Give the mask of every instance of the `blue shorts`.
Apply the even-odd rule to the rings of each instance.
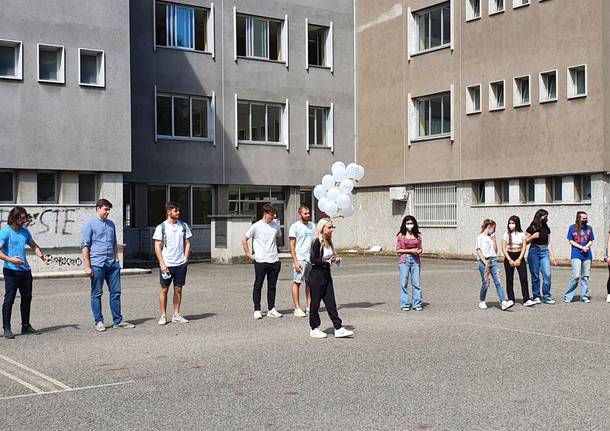
[[[174,287],[178,286],[179,287],[183,287],[186,281],[187,267],[187,263],[174,267],[168,267],[168,271],[172,277],[165,279],[163,278],[160,270],[159,276],[160,280],[160,284],[165,287],[169,287],[173,280]]]

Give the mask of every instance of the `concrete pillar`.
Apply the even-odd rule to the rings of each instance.
[[[79,177],[77,172],[62,172],[59,176],[59,189],[58,204],[74,204],[79,203],[78,187],[79,185]]]
[[[217,201],[216,210],[216,214],[227,215],[229,209],[228,194],[229,186],[225,185],[218,185],[216,191],[216,203]]]
[[[485,204],[494,204],[498,203],[496,194],[495,189],[495,182],[493,181],[485,181]]]
[[[535,178],[535,203],[545,203],[549,201],[548,191],[546,182],[546,178]]]
[[[123,173],[105,173],[100,174],[98,178],[99,188],[99,197],[109,200],[113,206],[110,218],[115,223],[117,230],[117,239],[120,245],[123,243]]]
[[[289,226],[293,223],[298,219],[298,208],[300,205],[300,191],[299,187],[289,187],[288,199],[286,203],[286,215],[285,213],[286,220],[282,221],[285,226]]]
[[[576,202],[576,191],[575,176],[566,176],[562,178],[562,202]]]
[[[17,174],[17,190],[16,203],[22,205],[37,205],[37,171],[23,171],[19,170]]]
[[[509,181],[509,203],[513,204],[517,204],[521,203],[521,194],[520,181],[517,179],[512,179],[510,180]]]

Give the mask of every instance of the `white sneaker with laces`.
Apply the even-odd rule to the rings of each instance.
[[[478,306],[481,309],[486,309],[488,308],[485,302],[483,301],[481,301]]]
[[[506,300],[508,301],[503,301],[501,304],[501,309],[504,311],[510,308],[514,305],[514,302],[511,300]]]
[[[535,297],[537,298],[533,298],[535,299],[533,300],[535,304],[541,304],[542,302],[540,298],[539,297]]]
[[[300,308],[296,308],[294,311],[294,316],[297,317],[305,317],[308,315]]]
[[[571,300],[565,298],[564,297],[563,302],[567,303],[571,303]]]
[[[106,330],[106,328],[103,322],[101,321],[100,321],[96,323],[95,326],[96,331],[101,332],[107,331]]]
[[[189,321],[180,314],[179,314],[172,316],[172,323],[181,323],[181,324],[185,323],[189,323]]]
[[[305,311],[307,316],[308,315],[310,314],[310,309],[308,306]],[[610,299],[610,294],[609,297]],[[609,300],[608,302],[610,302]]]
[[[115,327],[113,328],[126,329],[130,329],[135,328],[135,325],[126,321],[122,321],[118,324],[112,325]]]
[[[275,307],[273,308],[267,312],[267,316],[270,317],[281,318],[282,316],[282,314],[277,311]]]
[[[544,302],[546,304],[552,305],[555,304],[555,299],[554,301],[551,297],[551,299],[545,299]]]
[[[589,298],[588,297],[584,297],[582,300],[582,302],[586,303],[590,303],[591,302]]]
[[[349,337],[353,336],[354,332],[343,327],[340,328],[335,330],[334,334],[335,338],[340,338]]]
[[[606,300],[607,303],[610,303],[610,294],[608,294]]]
[[[254,319],[256,320],[261,319],[263,318],[262,314],[260,310],[256,310],[258,311],[254,311]]]
[[[161,316],[158,322],[158,325],[162,325],[160,326],[166,325],[167,321],[166,315],[161,315]]]
[[[310,337],[315,338],[326,338],[327,336],[328,335],[324,332],[319,329],[321,328],[315,328],[310,330]]]
[[[523,304],[524,306],[528,307],[532,306],[536,304],[533,300],[529,299],[531,300],[528,300],[524,303]]]

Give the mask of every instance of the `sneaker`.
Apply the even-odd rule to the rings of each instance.
[[[488,308],[485,302],[483,301],[481,301],[478,306],[481,309],[486,309]]]
[[[281,318],[282,316],[282,314],[277,311],[275,307],[273,308],[267,312],[267,316],[270,317]]]
[[[15,337],[11,330],[12,329],[4,329],[4,338],[9,339],[14,339]]]
[[[540,298],[538,297],[537,297],[533,299],[533,302],[536,304],[541,304],[542,302]]]
[[[181,315],[179,314],[172,316],[172,323],[189,323],[189,321]]]
[[[340,338],[349,337],[353,336],[354,332],[343,327],[340,328],[335,330],[334,334],[335,338]]]
[[[590,303],[591,302],[589,298],[588,297],[584,297],[582,300],[582,302],[586,303]]]
[[[503,301],[501,304],[501,308],[503,311],[507,310],[513,306],[514,304],[515,303],[511,300],[506,300],[508,301]]]
[[[158,322],[158,325],[162,325],[160,326],[166,325],[167,321],[166,315],[161,315],[161,316]]]
[[[610,294],[608,294],[606,300],[607,303],[610,303]]]
[[[101,332],[107,331],[106,330],[106,328],[103,322],[101,321],[100,321],[96,323],[95,326],[96,331]]]
[[[401,311],[410,311],[410,307],[406,306],[408,307],[401,307]]]
[[[300,308],[296,308],[294,311],[294,317],[305,317],[308,315]]]
[[[310,329],[310,337],[315,338],[326,338],[327,336],[327,334],[319,329],[320,328]]]
[[[260,310],[256,310],[255,312],[254,310],[254,319],[256,320],[261,319],[263,318],[262,314]]]
[[[564,298],[563,301],[565,303],[571,303],[572,301],[566,298]]]
[[[545,299],[544,302],[545,304],[549,304],[550,305],[555,304],[555,300],[554,300],[551,298],[547,299]]]
[[[29,324],[25,326],[22,326],[21,334],[24,335],[30,334],[31,335],[38,335],[41,333],[35,329]]]
[[[115,323],[114,328],[127,329],[135,328],[135,325],[126,321],[122,321],[118,324],[116,324]]]
[[[422,306],[419,306],[415,307],[415,310],[418,311],[422,311],[423,309],[423,307]]]
[[[308,306],[305,311],[307,316],[308,315],[310,314],[310,309]],[[610,294],[609,297],[610,299]],[[608,302],[610,302],[609,300]]]
[[[531,299],[527,300],[527,301],[523,303],[523,306],[529,307],[535,305],[536,303],[532,300]]]

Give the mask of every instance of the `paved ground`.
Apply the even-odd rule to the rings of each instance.
[[[334,273],[341,318],[357,335],[352,339],[310,339],[307,320],[291,317],[254,321],[251,317],[251,283],[254,269],[248,265],[226,267],[198,264],[190,267],[183,311],[192,323],[158,327],[156,275],[124,277],[123,282],[124,317],[139,325],[134,330],[112,330],[99,334],[93,330],[88,307],[88,288],[85,280],[37,280],[35,286],[32,322],[45,333],[38,336],[19,336],[13,340],[0,339],[0,422],[5,430],[113,429],[118,430],[240,429],[377,430],[537,429],[561,430],[610,429],[608,406],[610,388],[609,359],[610,304],[604,303],[607,270],[592,271],[592,303],[541,305],[529,309],[518,305],[508,312],[477,309],[479,278],[473,262],[429,260],[423,262],[424,312],[399,312],[398,307],[397,266],[393,258],[347,258],[344,268]],[[278,298],[278,309],[289,311],[290,267],[283,265]],[[554,296],[558,300],[569,276],[567,268],[553,268]],[[489,303],[498,306],[493,288],[489,293]],[[328,316],[323,314],[323,328],[331,328]]]

